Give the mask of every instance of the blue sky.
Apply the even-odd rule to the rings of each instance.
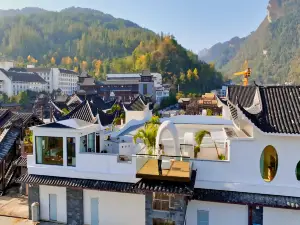
[[[173,0],[62,0],[11,0],[1,2],[0,9],[12,9],[27,7],[39,7],[50,10],[59,10],[73,6],[97,9],[105,13],[108,13],[116,17],[127,19],[156,32],[172,33],[183,46],[196,52],[204,48],[208,48],[217,43],[226,41],[235,36],[246,36],[257,28],[267,14],[267,9],[268,0]]]

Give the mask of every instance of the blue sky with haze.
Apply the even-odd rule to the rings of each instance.
[[[50,10],[60,10],[72,6],[90,8],[96,9],[114,16],[130,20],[142,26],[157,32],[163,31],[165,33],[172,33],[183,46],[196,52],[204,48],[208,48],[217,43],[226,41],[235,36],[243,37],[256,29],[267,14],[267,9],[268,0],[173,0],[62,0],[10,0],[8,1],[1,1],[0,6],[1,9],[12,9],[28,7],[38,7]]]

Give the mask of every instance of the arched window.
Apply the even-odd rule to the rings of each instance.
[[[295,170],[296,174],[296,177],[299,182],[300,180],[300,161],[299,161],[296,167],[296,172]]]
[[[269,182],[273,180],[276,175],[278,166],[278,156],[276,150],[273,146],[269,145],[270,146],[265,147],[261,155],[260,162],[260,170],[262,178],[267,182]]]

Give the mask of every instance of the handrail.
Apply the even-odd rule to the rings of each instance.
[[[174,157],[178,157],[183,158],[190,159],[190,157],[184,156],[180,156],[166,155],[160,155],[161,157],[171,157],[169,158]],[[151,156],[155,157],[159,156],[159,155],[155,155],[145,154],[136,154],[136,156]]]

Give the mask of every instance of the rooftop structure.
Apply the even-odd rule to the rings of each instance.
[[[165,223],[183,225],[210,224],[214,225],[223,224],[280,224],[285,221],[291,221],[292,225],[297,224],[299,217],[300,195],[299,183],[300,177],[300,154],[297,148],[300,138],[296,120],[298,113],[299,87],[264,87],[256,86],[251,105],[247,100],[242,107],[238,99],[244,99],[250,89],[230,86],[231,97],[237,99],[236,105],[231,101],[230,94],[226,100],[218,99],[218,104],[224,108],[222,118],[214,116],[184,115],[161,119],[159,124],[145,126],[146,119],[139,122],[133,119],[116,131],[107,129],[101,123],[102,114],[97,116],[98,123],[91,123],[73,118],[33,127],[33,154],[27,156],[28,174],[21,176],[17,181],[29,184],[29,197],[29,206],[34,202],[40,202],[41,219],[52,220],[64,223],[71,223],[76,215],[76,220],[83,224],[99,223],[107,220],[111,224],[128,224],[128,219],[133,224],[154,224]],[[143,130],[150,126],[158,126],[155,138],[155,147],[150,147],[147,138],[151,135],[151,131]],[[143,138],[138,138],[135,143],[133,137],[138,131],[145,134]],[[76,200],[76,207],[69,207]],[[112,212],[119,211],[117,218]],[[238,96],[232,95],[238,90]]]

